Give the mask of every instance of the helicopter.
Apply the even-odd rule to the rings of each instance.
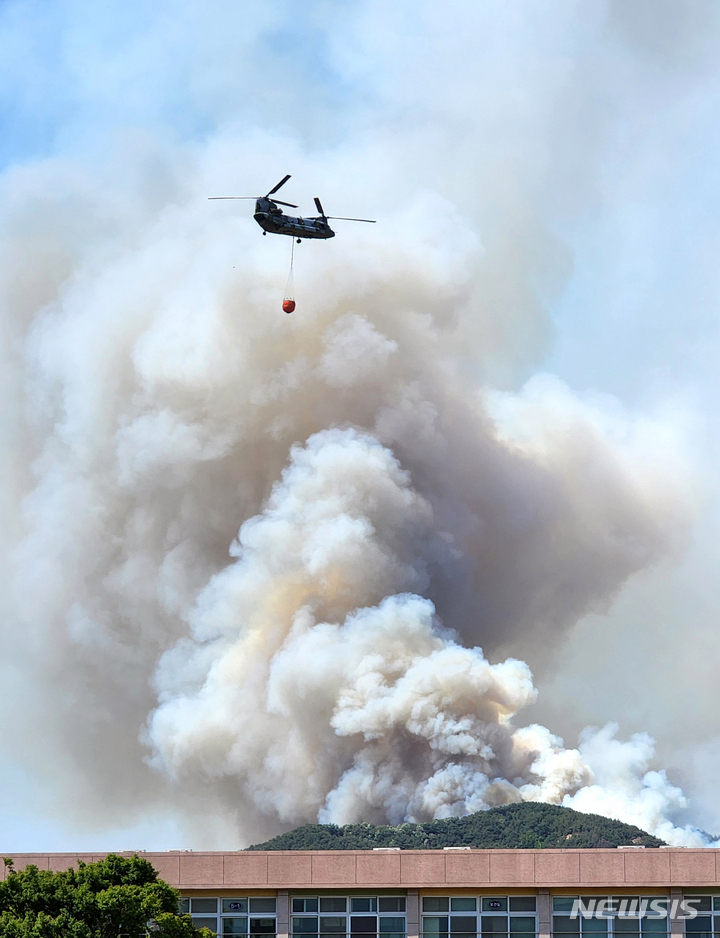
[[[254,197],[209,197],[210,200],[228,199],[243,200],[256,200],[255,209],[253,217],[263,230],[263,235],[269,233],[287,235],[297,238],[298,244],[303,239],[327,239],[335,237],[335,233],[329,225],[328,220],[346,220],[376,224],[375,220],[331,216],[327,216],[318,197],[314,198],[316,209],[320,214],[316,217],[305,218],[285,215],[279,205],[295,209],[299,206],[271,197],[292,177],[288,174],[264,196]]]

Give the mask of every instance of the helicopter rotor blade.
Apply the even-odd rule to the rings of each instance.
[[[227,199],[238,200],[254,200],[256,201],[260,198],[266,198],[264,197],[208,197],[209,200]],[[275,199],[270,200],[274,203],[283,205],[287,207],[297,208],[298,206],[294,204]]]
[[[321,203],[319,198],[315,196],[314,201],[315,205],[317,209],[321,216],[326,217]]]
[[[347,220],[359,222],[376,223],[376,220],[363,219],[357,218],[353,218],[334,216],[325,216],[329,219],[336,220]]]
[[[270,196],[278,190],[292,177],[288,174],[268,192],[266,197]]]

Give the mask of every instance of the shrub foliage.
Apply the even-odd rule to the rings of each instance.
[[[11,861],[6,859],[7,875],[5,881],[0,883],[0,938],[143,938],[150,934],[159,938],[195,938],[209,936],[211,932],[195,930],[189,915],[178,914],[179,893],[162,880],[149,862],[137,856],[129,858],[111,854],[99,862],[85,863],[61,872],[43,871],[32,865],[16,872]]]

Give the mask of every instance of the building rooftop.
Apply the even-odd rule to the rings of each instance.
[[[415,850],[331,851],[255,851],[209,852],[193,851],[137,852],[155,866],[162,878],[178,889],[238,889],[278,890],[318,888],[327,889],[490,887],[494,889],[538,887],[570,888],[577,887],[720,886],[720,849],[658,848],[568,849]],[[18,870],[31,863],[42,869],[63,870],[80,861],[91,862],[104,858],[102,853],[0,854],[12,857]]]

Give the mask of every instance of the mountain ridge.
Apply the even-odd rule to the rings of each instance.
[[[598,815],[581,813],[566,807],[530,802],[522,802],[489,809],[459,818],[441,819],[423,823],[406,823],[399,825],[350,824],[343,826],[328,824],[308,824],[247,848],[251,850],[352,850],[391,847],[403,849],[436,849],[465,846],[481,849],[494,848],[539,849],[616,847],[621,846],[657,847],[665,845],[663,841],[634,826]]]

